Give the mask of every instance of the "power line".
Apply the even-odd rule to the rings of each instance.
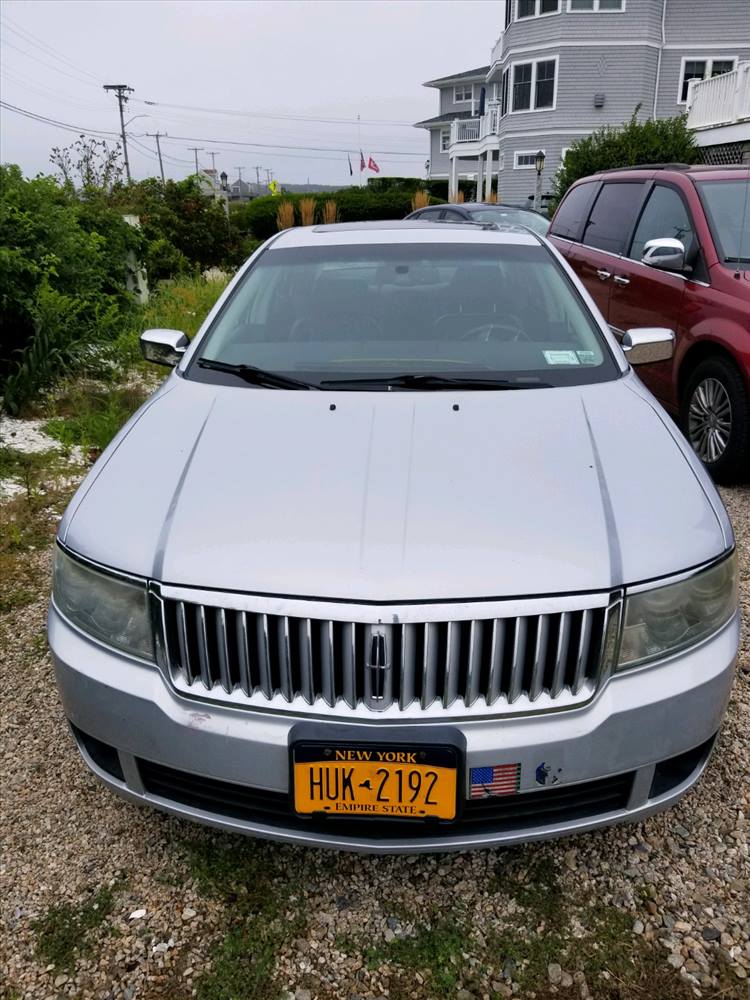
[[[204,141],[216,146],[240,146],[252,148],[260,148],[278,150],[298,150],[318,152],[352,153],[352,147],[328,147],[287,144],[261,143],[235,140],[188,136],[170,136],[170,141],[193,142]],[[415,150],[411,152],[400,150],[386,150],[374,148],[370,150],[374,154],[393,156],[399,156],[415,158],[424,156],[424,152]]]
[[[100,79],[96,76],[85,69],[76,65],[76,64],[28,30],[17,24],[11,19],[7,15],[3,14],[0,19],[4,23],[6,28],[21,38],[25,43],[41,49],[60,62],[72,68],[78,72],[88,77],[95,82],[97,86],[100,84]]]
[[[10,103],[0,99],[0,105],[6,109],[38,122],[55,126],[72,132],[94,136],[112,136],[117,137],[121,134],[115,131],[81,127],[67,123],[23,109]]]
[[[79,83],[83,83],[90,86],[95,86],[90,81],[61,68],[53,65],[22,49],[6,39],[3,39],[3,45],[16,51],[38,63],[48,69],[52,70],[75,80]]]
[[[196,111],[209,114],[221,114],[231,116],[274,119],[278,120],[301,121],[352,126],[357,123],[357,118],[323,117],[252,111],[244,111],[233,109],[210,108],[142,99],[142,103],[151,106],[169,108],[174,108],[179,110]],[[361,124],[368,125],[396,126],[414,128],[414,122],[388,120],[362,120]]]

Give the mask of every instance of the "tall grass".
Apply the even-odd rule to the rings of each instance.
[[[411,204],[412,212],[428,206],[431,200],[429,192],[423,189],[418,189],[415,193],[412,199]]]
[[[277,222],[277,227],[279,231],[291,228],[295,225],[294,212],[294,204],[290,201],[282,201],[278,207],[276,216]]]
[[[493,204],[497,204],[499,200],[498,194],[495,190],[491,190],[487,198],[485,199],[487,203]]]
[[[313,197],[306,197],[301,199],[298,203],[299,207],[301,226],[310,226],[314,224],[315,218],[316,202]]]
[[[322,220],[324,224],[334,224],[338,221],[339,217],[337,204],[335,200],[330,199],[324,203],[322,211]]]
[[[452,203],[460,204],[465,202],[465,196],[463,191],[459,189],[454,195],[449,198],[449,201]]]

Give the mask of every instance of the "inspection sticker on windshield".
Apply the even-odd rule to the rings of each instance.
[[[571,350],[545,350],[543,354],[548,365],[579,365],[579,360],[575,351]]]
[[[595,351],[585,350],[576,351],[578,359],[581,364],[596,364],[597,362]]]

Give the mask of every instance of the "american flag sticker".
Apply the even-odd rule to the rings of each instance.
[[[520,782],[521,767],[520,763],[511,763],[492,766],[474,768],[470,768],[470,798],[474,799],[518,793]]]

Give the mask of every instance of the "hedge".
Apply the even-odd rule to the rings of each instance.
[[[232,223],[241,233],[264,241],[278,231],[276,215],[281,200],[291,201],[295,206],[295,222],[300,223],[298,204],[301,198],[314,197],[316,202],[316,218],[320,217],[324,203],[330,200],[336,201],[340,221],[344,222],[401,219],[411,212],[411,206],[414,190],[396,189],[376,191],[366,188],[348,188],[337,191],[314,194],[291,194],[280,197],[266,196],[232,208]],[[440,199],[432,198],[431,203],[440,203]]]

